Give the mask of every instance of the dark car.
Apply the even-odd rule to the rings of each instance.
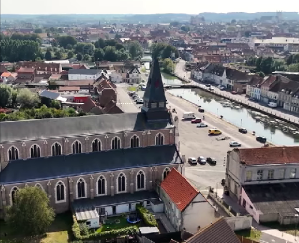
[[[214,158],[208,157],[206,160],[209,164],[214,165],[216,165],[217,162]]]
[[[204,85],[207,87],[211,87],[211,85],[209,84]]]
[[[247,130],[244,128],[239,128],[239,132],[245,134],[247,133]]]
[[[204,109],[200,108],[198,108],[198,111],[202,113],[204,113]]]
[[[259,137],[261,136],[257,137],[256,136],[256,141],[260,142],[261,143],[266,143],[267,141],[268,140],[264,137]]]

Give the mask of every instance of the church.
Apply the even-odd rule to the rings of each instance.
[[[184,174],[184,162],[177,149],[178,129],[177,123],[166,107],[166,99],[158,61],[154,59],[152,65],[144,95],[144,102],[140,112],[136,113],[109,114],[74,117],[2,122],[0,124],[0,216],[3,216],[4,208],[13,204],[19,189],[28,186],[36,186],[45,191],[50,200],[50,205],[54,208],[56,213],[61,213],[71,209],[75,204],[84,207],[105,208],[109,216],[133,210],[137,202],[147,202],[158,197],[154,191],[157,183],[162,182],[172,168],[176,168],[180,173]]]

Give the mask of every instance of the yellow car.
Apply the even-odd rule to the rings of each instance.
[[[208,133],[209,131],[209,135],[219,135],[223,133],[218,129],[209,129]]]

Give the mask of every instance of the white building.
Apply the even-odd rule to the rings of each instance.
[[[96,69],[70,69],[68,72],[68,80],[72,81],[73,80],[96,80],[101,76],[102,70]]]

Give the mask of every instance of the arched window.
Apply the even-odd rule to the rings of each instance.
[[[158,145],[163,145],[164,143],[164,136],[160,133],[156,135],[156,139],[155,144]]]
[[[111,149],[120,149],[120,138],[118,137],[114,137],[112,140],[112,144]]]
[[[118,192],[125,192],[126,190],[126,178],[124,174],[122,173],[121,173],[118,178]]]
[[[143,171],[139,171],[141,172],[138,172],[137,177],[137,188],[138,190],[143,189],[145,189],[145,176]]]
[[[139,137],[135,135],[131,138],[131,148],[136,148],[140,146],[139,143]]]
[[[58,156],[62,154],[62,146],[58,143],[57,142],[53,144],[52,147],[52,156]]]
[[[85,189],[85,182],[84,180],[80,178],[77,183],[77,198],[82,198],[86,197],[85,194],[86,194]]]
[[[18,192],[18,188],[16,187],[14,187],[11,191],[11,201],[13,205],[16,201]]]
[[[73,154],[78,154],[82,152],[82,145],[79,141],[75,141],[72,146]]]
[[[19,158],[19,150],[15,147],[13,146],[9,148],[8,153],[8,157],[9,161],[12,160],[18,160]]]
[[[163,172],[162,179],[163,180],[166,178],[170,171],[170,169],[169,168],[165,168]]]
[[[101,151],[101,141],[99,139],[95,139],[92,143],[92,152],[96,152]]]
[[[40,157],[41,151],[41,150],[39,146],[34,144],[34,145],[31,146],[30,150],[31,158],[36,158]]]
[[[57,183],[56,188],[56,201],[58,202],[65,201],[65,187],[64,185],[61,181]]]
[[[105,195],[106,193],[105,187],[106,185],[105,186],[106,181],[104,177],[105,176],[101,176],[98,178],[97,185],[97,194],[100,195]]]

